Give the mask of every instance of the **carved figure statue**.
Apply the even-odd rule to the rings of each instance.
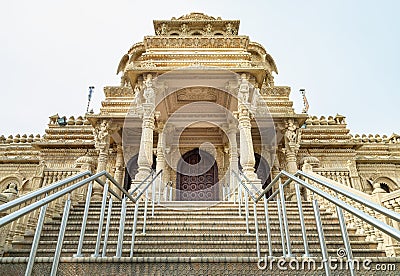
[[[153,88],[152,75],[150,74],[148,74],[146,79],[144,82],[144,93],[143,95],[146,101],[146,103],[154,103],[155,99],[155,93]]]
[[[108,130],[109,126],[107,121],[105,119],[101,124],[99,128],[95,128],[93,132],[95,141],[95,147],[100,150],[105,150],[109,141],[109,134]]]
[[[253,108],[257,108],[257,107],[259,104],[264,102],[264,101],[260,93],[260,89],[259,88],[255,88],[253,94],[252,102],[251,104]]]
[[[206,33],[207,34],[211,34],[212,32],[212,26],[209,22],[209,25],[208,23],[204,29]]]
[[[140,89],[139,85],[136,85],[134,89],[135,94],[134,95],[133,103],[137,106],[139,106],[141,104],[141,100]]]
[[[244,103],[248,103],[249,93],[250,86],[248,81],[246,77],[246,74],[243,73],[241,76],[241,78],[239,88],[238,98]]]
[[[189,29],[187,25],[186,24],[182,24],[180,28],[182,36],[183,35],[184,35],[188,33]]]
[[[226,25],[226,35],[232,35],[236,34],[236,29],[231,25],[233,24],[229,23]]]
[[[291,142],[296,143],[297,141],[296,127],[292,119],[289,119],[287,129],[285,133],[285,138],[287,142]]]
[[[164,22],[161,26],[160,34],[162,35],[166,35],[167,33],[167,27],[165,23]]]

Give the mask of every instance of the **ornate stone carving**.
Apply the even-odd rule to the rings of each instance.
[[[148,74],[146,79],[144,82],[144,90],[143,95],[147,104],[148,103],[154,104],[155,100],[155,92],[153,86],[153,82],[152,78],[153,78],[151,74]]]
[[[193,87],[195,88],[185,89],[177,93],[177,100],[180,101],[186,102],[187,101],[206,101],[215,102],[217,99],[216,91],[213,90],[208,88],[202,87]]]
[[[210,35],[212,34],[213,27],[212,26],[209,22],[204,28],[204,30],[205,34]]]
[[[231,23],[228,23],[226,26],[226,35],[236,35],[237,33],[237,29],[234,27],[233,26]]]
[[[248,80],[246,74],[243,73],[239,82],[238,99],[240,102],[244,103],[248,103],[250,87],[249,81]]]
[[[159,27],[161,28],[158,28],[156,32],[158,36],[159,35],[167,35],[168,31],[168,27],[166,23],[164,23]]]
[[[109,124],[106,120],[102,120],[104,121],[97,127],[93,130],[93,133],[95,141],[95,146],[98,151],[106,153],[108,151],[109,147],[110,138],[109,129]]]
[[[180,34],[183,35],[187,35],[190,29],[187,25],[188,24],[182,24],[180,28]]]

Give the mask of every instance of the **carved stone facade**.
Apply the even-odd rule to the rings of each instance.
[[[389,137],[377,135],[351,135],[343,115],[317,117],[295,112],[290,97],[290,87],[275,85],[273,75],[277,70],[274,60],[261,45],[239,33],[239,20],[224,20],[199,13],[193,13],[178,18],[154,21],[155,35],[145,37],[142,42],[135,43],[121,59],[117,72],[121,74],[121,85],[104,87],[105,98],[99,113],[89,113],[76,118],[72,116],[66,121],[66,125],[58,123],[59,114],[52,116],[44,135],[18,135],[0,138],[0,193],[15,187],[20,195],[74,174],[82,168],[98,171],[107,170],[122,182],[126,178],[128,161],[136,157],[138,174],[129,176],[134,183],[143,180],[150,172],[152,167],[164,170],[162,187],[170,182],[175,187],[177,179],[177,166],[180,156],[196,148],[207,148],[206,142],[212,144],[218,169],[218,180],[222,186],[229,185],[229,170],[238,170],[239,165],[248,178],[257,182],[255,154],[265,158],[273,177],[281,169],[294,173],[305,163],[311,164],[315,172],[369,194],[380,192],[392,192],[400,188],[400,135],[394,134]],[[193,79],[193,86],[180,87],[176,83],[159,80],[161,75],[182,68],[191,68],[200,79],[206,68],[216,68],[236,73],[236,78],[214,86],[209,75],[205,77],[210,83],[206,86]],[[264,144],[260,138],[254,116],[268,112],[273,120],[276,142],[273,146]],[[220,111],[196,112],[203,108],[198,106],[174,118],[174,122],[168,122],[172,115],[183,107],[192,103],[215,104],[223,107],[235,116],[230,117]],[[131,130],[125,133],[126,116],[130,116]],[[136,145],[123,143],[127,137],[139,141]],[[182,125],[190,118],[194,120],[192,124]]]

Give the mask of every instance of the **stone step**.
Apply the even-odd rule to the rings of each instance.
[[[167,241],[151,241],[135,240],[135,248],[140,249],[189,249],[193,248],[200,249],[256,249],[256,242],[254,238],[253,240],[243,241]],[[351,242],[352,249],[376,249],[376,244],[371,244],[367,242],[353,241],[355,242]],[[42,241],[39,245],[38,249],[47,249],[55,250],[56,242],[50,241]],[[73,241],[65,241],[63,245],[63,250],[72,249],[78,250],[78,240]],[[328,241],[326,244],[328,249],[338,249],[344,247],[343,243],[338,241]],[[320,250],[319,240],[315,239],[308,242],[309,248],[312,250]],[[293,240],[291,244],[292,249],[304,249],[303,242],[302,240]],[[94,252],[96,241],[85,241],[83,245],[83,249],[90,249]],[[18,244],[18,247],[14,247],[13,250],[26,249],[31,249],[31,244],[27,242]],[[116,248],[117,240],[112,240],[107,243],[107,247],[111,249]],[[281,248],[281,242],[277,240],[272,242],[272,248]],[[261,239],[260,246],[267,249],[267,241]],[[124,241],[124,247],[130,248],[130,240]],[[101,244],[102,249],[103,244]]]
[[[315,257],[307,259],[299,257],[285,260],[281,258],[265,263],[265,267],[257,265],[259,260],[256,256],[248,257],[224,257],[219,255],[211,257],[186,257],[182,256],[176,257],[123,257],[118,259],[111,257],[105,258],[83,257],[80,258],[62,257],[59,264],[58,271],[60,275],[69,275],[73,274],[86,275],[324,275],[323,269],[319,269],[322,263],[322,258]],[[398,275],[398,270],[400,266],[400,258],[375,257],[377,258],[368,258],[369,266],[363,266],[363,262],[366,258],[359,258],[355,260],[356,265],[359,264],[359,269],[355,275]],[[0,270],[3,275],[24,275],[27,262],[27,257],[6,258],[0,258]],[[48,257],[42,258],[38,257],[35,262],[32,271],[32,276],[41,275],[50,275],[53,259]],[[332,264],[338,268],[331,271],[331,276],[349,275],[349,271],[345,264],[345,259],[336,259]],[[296,270],[297,263],[300,268],[304,261],[307,268],[307,262],[311,262],[311,270]],[[388,271],[373,271],[378,265],[386,267]]]
[[[205,234],[183,233],[182,234],[176,233],[172,233],[167,236],[165,234],[153,233],[149,233],[143,234],[139,231],[136,235],[136,240],[161,241],[169,240],[170,241],[176,240],[181,241],[181,240],[194,241],[223,241],[238,240],[242,241],[255,239],[254,235],[248,235],[244,233],[232,234],[221,234],[217,233]],[[51,241],[56,242],[59,233],[49,233],[41,236],[41,241]],[[329,241],[342,241],[342,236],[336,232],[332,234],[325,234],[326,240]],[[78,240],[80,236],[80,231],[69,235],[64,238],[65,241],[74,241]],[[349,237],[351,241],[365,241],[365,235],[351,235],[350,233]],[[97,237],[97,233],[85,233],[84,240],[94,241]],[[291,238],[294,240],[302,240],[302,233],[290,233]],[[114,231],[109,234],[108,241],[117,240],[119,234]],[[317,239],[318,235],[317,234],[307,233],[308,239]],[[259,233],[260,240],[267,240],[267,234],[263,233]],[[276,233],[271,234],[273,240],[280,240],[280,235]],[[129,240],[131,237],[131,233],[124,232],[124,240]],[[103,231],[102,240],[104,239],[104,233]]]
[[[149,221],[206,221],[211,219],[218,222],[227,220],[236,222],[245,221],[245,216],[231,215],[216,215],[212,216],[208,215],[195,215],[181,216],[173,214],[174,215],[168,215],[158,216],[151,217],[151,214],[148,214],[147,219]],[[82,223],[82,216],[77,216],[69,216],[69,221]],[[321,215],[321,219],[324,221],[333,221],[336,223],[338,222],[337,218],[332,218],[331,216],[327,216]],[[98,222],[100,217],[98,216],[88,215],[88,222]],[[305,222],[315,222],[315,218],[312,216],[304,216]],[[269,215],[270,222],[279,221],[278,215]],[[287,216],[288,220],[293,220],[299,222],[299,216],[291,215]],[[258,215],[257,218],[260,223],[265,223],[265,215]],[[50,222],[53,224],[60,224],[62,218],[55,218]],[[116,215],[111,215],[111,221],[119,221],[120,216]],[[133,221],[133,215],[128,215],[125,217],[126,221]],[[139,221],[143,221],[144,217],[143,215],[139,215],[138,218]],[[254,221],[254,217],[249,217],[250,221]]]
[[[231,227],[225,225],[217,224],[212,224],[212,221],[210,225],[200,224],[196,224],[192,225],[188,224],[169,224],[153,225],[149,224],[145,227],[147,232],[156,231],[161,231],[165,230],[165,233],[175,230],[180,231],[186,231],[207,230],[215,232],[220,231],[245,231],[245,225],[236,227]],[[339,225],[328,225],[324,227],[324,232],[340,231]],[[43,226],[43,233],[52,232],[58,233],[59,231],[58,227],[48,226]],[[65,232],[80,232],[81,228],[79,224],[76,226],[68,226]],[[301,228],[299,223],[293,223],[293,226],[290,226],[290,232],[301,232]],[[86,232],[98,232],[98,225],[93,224],[91,225],[87,225]],[[317,232],[317,229],[311,225],[306,225],[306,232]],[[115,223],[110,227],[110,231],[119,231],[119,224]],[[280,231],[279,223],[270,227],[271,231]],[[132,228],[132,224],[125,224],[125,231],[130,231]],[[266,229],[265,225],[259,223],[259,231],[267,230]],[[137,231],[141,231],[143,226],[144,225],[138,224]],[[249,227],[250,231],[254,232],[254,225],[250,224]]]
[[[239,248],[178,248],[180,249],[172,248],[165,249],[155,248],[140,249],[135,247],[134,252],[134,257],[144,257],[148,256],[157,257],[177,257],[181,256],[190,257],[211,257],[215,256],[234,257],[252,257],[256,255],[256,249]],[[373,249],[353,249],[353,257],[383,257],[383,252]],[[19,249],[18,252],[10,251],[8,252],[6,257],[28,256],[30,252],[30,249]],[[54,249],[37,249],[37,257],[41,257],[52,256],[54,253]],[[66,257],[70,257],[77,252],[76,248],[67,249],[62,250],[61,256]],[[122,257],[128,257],[130,253],[130,246],[128,243],[123,246]],[[292,253],[296,256],[302,256],[304,253],[304,249],[293,248]],[[320,257],[321,253],[320,249],[310,249],[310,254],[315,257]],[[110,257],[115,255],[115,247],[110,246],[107,250],[107,256]],[[84,248],[81,253],[85,256],[91,256],[93,253],[93,249],[88,249]],[[282,252],[281,248],[273,248],[273,256],[282,256]],[[337,248],[332,249],[327,249],[329,256],[337,257]],[[260,254],[264,255],[268,253],[266,250],[262,249]]]
[[[245,219],[232,221],[233,220],[222,220],[218,221],[212,220],[203,220],[199,219],[193,220],[167,220],[165,221],[148,219],[147,218],[146,223],[147,226],[155,225],[154,226],[162,225],[169,226],[194,226],[198,225],[209,226],[220,226],[236,228],[242,228],[246,227],[246,223]],[[339,221],[325,220],[322,221],[323,225],[330,225],[339,226]],[[61,224],[59,222],[50,221],[45,224],[44,228],[47,229]],[[69,221],[67,225],[68,228],[82,225],[82,221]],[[86,224],[88,226],[99,226],[99,221],[92,220],[88,220]],[[116,227],[120,225],[119,220],[110,220],[110,227]],[[299,221],[289,220],[287,225],[300,225]],[[279,225],[279,220],[271,220],[269,225],[274,226]],[[311,220],[306,221],[306,226],[316,225],[316,222]],[[131,220],[125,220],[125,225],[133,224],[133,219]],[[140,219],[139,218],[138,225],[142,225],[144,220]],[[259,222],[259,227],[263,227],[265,223]],[[249,223],[253,224],[255,220],[249,219]],[[105,227],[105,222],[103,222],[103,227]]]
[[[215,214],[222,215],[239,216],[239,212],[238,209],[208,209],[192,211],[182,210],[178,211],[165,209],[156,210],[155,208],[154,212],[154,216],[160,216],[171,215],[184,216],[211,215]],[[83,210],[75,211],[75,210],[70,212],[70,215],[77,216],[83,216]],[[88,214],[92,216],[100,216],[100,209],[98,210],[90,210]],[[294,209],[292,210],[287,210],[287,215],[299,215],[298,209]],[[120,209],[113,208],[111,215],[118,215],[122,214]],[[133,215],[135,210],[130,208],[126,210],[126,215]],[[308,211],[303,211],[303,215],[314,216],[314,212]],[[275,210],[269,210],[269,215],[278,215],[278,212]],[[257,215],[264,215],[264,209],[257,210]],[[332,214],[326,212],[321,215],[326,216],[332,216]],[[246,213],[244,207],[241,213],[243,217]],[[144,214],[143,210],[138,211],[139,216]],[[147,215],[151,214],[151,207],[147,211]],[[253,217],[253,210],[249,210],[249,214]],[[107,208],[105,212],[107,214]]]

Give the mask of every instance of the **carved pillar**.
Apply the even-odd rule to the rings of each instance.
[[[143,114],[142,131],[139,151],[138,160],[138,173],[136,174],[134,182],[139,183],[145,179],[149,174],[151,172],[151,168],[153,159],[153,133],[155,125],[154,124],[155,120],[154,115],[154,104],[150,103],[145,103],[141,106],[143,106]]]
[[[159,123],[158,126],[157,133],[158,131],[157,153],[155,154],[157,155],[156,172],[158,172],[163,169],[161,181],[158,179],[156,183],[156,198],[160,196],[159,191],[160,191],[162,195],[163,189],[163,183],[166,183],[165,178],[166,172],[165,167],[165,161],[163,149],[163,124]]]
[[[287,168],[285,169],[291,174],[296,173],[298,169],[297,166],[297,155],[300,145],[299,146],[300,140],[300,134],[297,124],[296,126],[293,119],[287,119],[284,137],[285,143],[285,147],[283,151],[285,155]],[[294,186],[290,185],[292,186],[287,186],[287,192],[286,197],[290,200],[295,197],[295,193]]]
[[[124,165],[123,151],[122,144],[117,144],[117,151],[116,160],[114,179],[118,182],[122,187],[124,183],[123,183]]]
[[[229,141],[230,149],[229,147],[230,158],[229,163],[230,161],[230,169],[236,172],[238,172],[238,152],[236,135],[237,133],[237,128],[236,124],[230,124],[228,129],[227,132]]]
[[[254,169],[255,163],[253,144],[251,132],[251,120],[249,111],[245,104],[239,104],[238,119],[239,123],[238,127],[240,132],[240,163],[242,167],[243,173],[248,179],[254,182],[254,184],[261,186],[261,181],[258,179]]]
[[[94,130],[95,145],[96,149],[99,153],[97,167],[97,173],[106,170],[108,158],[110,142],[110,135],[109,130],[110,132],[109,124],[105,119],[101,124],[96,126]],[[101,200],[102,196],[102,186],[95,182],[93,187],[93,191],[92,196],[94,200]]]

